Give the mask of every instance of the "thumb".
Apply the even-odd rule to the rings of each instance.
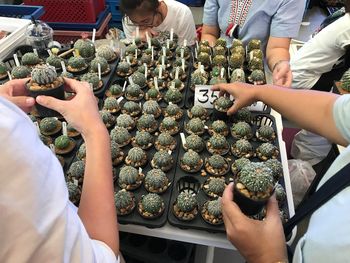
[[[54,110],[62,114],[62,112],[64,108],[64,101],[62,101],[50,96],[38,96],[36,99],[37,103],[38,103],[41,105]]]
[[[280,219],[279,212],[278,203],[275,197],[275,195],[273,195],[269,200],[266,208],[267,210],[266,218],[278,218],[279,221]]]
[[[9,99],[15,104],[19,107],[21,108],[25,108],[34,106],[35,102],[34,98],[25,96],[16,96],[14,97],[10,97]]]

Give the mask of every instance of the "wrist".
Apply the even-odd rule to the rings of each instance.
[[[272,72],[274,72],[274,71],[278,65],[282,64],[283,63],[287,63],[289,66],[289,60],[280,60],[278,61],[274,64],[274,65],[272,69]]]
[[[98,138],[99,139],[101,139],[105,137],[109,137],[109,134],[104,124],[102,123],[100,123],[96,125],[89,125],[87,129],[83,130],[82,133],[83,138],[85,141]]]

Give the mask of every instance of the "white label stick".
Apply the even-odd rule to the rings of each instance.
[[[36,128],[38,135],[41,135],[41,133],[38,122],[34,122],[34,124]]]
[[[92,34],[92,41],[94,44],[96,35],[96,30],[94,27]]]
[[[178,67],[176,67],[175,75],[175,79],[178,79],[179,77],[179,72],[180,68]]]
[[[131,75],[128,79],[130,84],[131,85],[135,84],[134,83],[132,78]]]
[[[170,33],[170,40],[173,41],[174,35],[174,30],[175,29],[171,28]]]
[[[66,122],[62,122],[62,129],[63,135],[67,136],[67,123]]]
[[[102,74],[101,71],[101,65],[102,64],[98,63],[98,76],[100,81],[101,79]]]
[[[16,66],[19,67],[20,65],[20,64],[17,54],[15,54],[13,55],[15,62]]]
[[[159,90],[158,84],[158,80],[157,77],[154,77],[154,86],[156,90]]]

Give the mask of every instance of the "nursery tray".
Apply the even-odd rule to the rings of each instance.
[[[185,152],[184,148],[180,145],[179,154],[176,171],[176,175],[172,192],[168,216],[168,220],[170,224],[183,229],[191,229],[204,230],[210,232],[226,232],[223,224],[217,226],[209,224],[203,220],[200,213],[202,206],[206,201],[216,199],[214,198],[208,197],[202,189],[202,185],[211,175],[206,172],[206,176],[201,176],[201,171],[194,173],[187,173],[181,168],[179,162]],[[195,194],[199,204],[199,210],[197,215],[193,221],[182,221],[175,217],[172,211],[172,205],[181,191],[186,191]],[[275,119],[272,115],[266,114],[252,113],[254,118],[253,124],[251,124],[254,136],[250,141],[255,151],[255,149],[264,142],[258,141],[255,135],[256,130],[262,125],[270,125],[274,129],[277,136],[277,129]],[[231,150],[229,153],[223,157],[229,160],[230,170],[224,177],[227,184],[232,181],[234,176],[231,171],[231,165],[234,160],[238,159],[231,154]],[[205,123],[208,127],[217,118],[211,110],[210,114],[209,120]],[[200,154],[203,159],[212,155],[205,148]],[[231,146],[236,141],[230,133],[226,138]],[[231,127],[234,119],[230,118],[225,120],[229,128]],[[287,201],[286,200],[283,207],[289,219],[288,206]],[[206,142],[210,137],[209,133],[207,132],[201,136]],[[270,143],[275,145],[280,149],[277,137]],[[285,188],[284,177],[281,177],[279,183]],[[259,162],[260,158],[254,157],[249,159],[253,162]],[[186,116],[184,123],[188,122],[189,118]],[[204,166],[205,161],[201,170],[205,170]],[[279,154],[278,160],[281,161]],[[187,138],[187,133],[184,134]]]

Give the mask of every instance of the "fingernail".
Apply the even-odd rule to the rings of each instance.
[[[26,104],[29,105],[33,105],[35,102],[33,98],[27,98],[26,100]]]

